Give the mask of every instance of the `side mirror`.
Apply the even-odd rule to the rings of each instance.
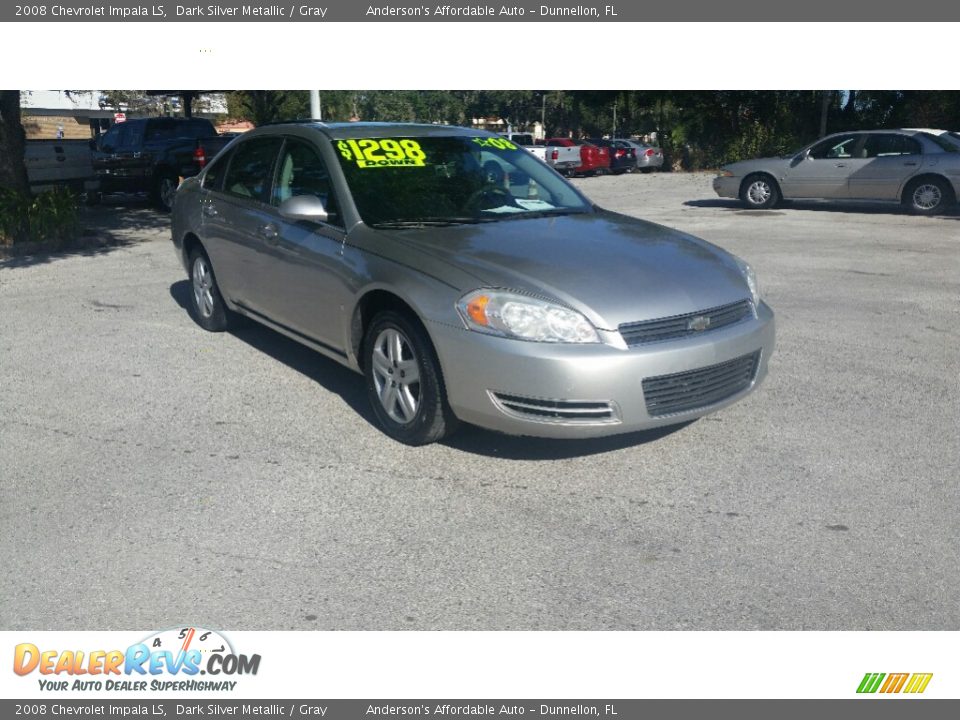
[[[322,200],[314,195],[304,195],[290,198],[283,202],[279,207],[279,212],[282,217],[290,220],[323,223],[328,221],[329,216]]]
[[[794,157],[790,163],[791,168],[795,167],[800,164],[806,160],[811,159],[809,154],[810,150],[808,149],[803,151]]]

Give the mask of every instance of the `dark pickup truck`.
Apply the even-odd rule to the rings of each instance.
[[[102,193],[125,192],[148,192],[158,208],[168,211],[171,207],[180,179],[196,175],[235,136],[231,135],[218,135],[209,119],[174,117],[132,119],[116,124],[102,136],[91,142],[93,167]]]

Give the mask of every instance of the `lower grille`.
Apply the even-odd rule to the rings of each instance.
[[[724,400],[741,392],[749,387],[755,378],[760,358],[760,351],[715,365],[684,372],[644,379],[642,384],[647,410],[649,416],[664,416],[704,408]]]
[[[612,403],[605,401],[574,401],[541,399],[494,392],[490,393],[498,406],[509,414],[518,415],[530,420],[545,422],[556,422],[593,424],[619,422]]]

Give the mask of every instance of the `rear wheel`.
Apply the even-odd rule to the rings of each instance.
[[[420,325],[406,316],[392,311],[385,311],[375,316],[364,337],[364,369],[370,402],[381,427],[390,437],[409,445],[418,446],[438,441],[455,429],[457,420],[447,404],[443,382],[433,346]]]
[[[193,317],[200,326],[211,332],[221,332],[230,328],[235,322],[235,314],[226,307],[218,286],[208,257],[202,249],[196,248],[191,252],[189,260],[191,293],[190,292],[190,307]]]
[[[932,178],[920,178],[910,183],[904,191],[902,202],[912,213],[923,215],[933,215],[944,211],[955,199],[951,188],[943,179]]]
[[[746,207],[753,209],[765,209],[774,207],[781,198],[779,189],[774,181],[770,176],[763,174],[750,175],[743,181],[740,191],[740,198]]]

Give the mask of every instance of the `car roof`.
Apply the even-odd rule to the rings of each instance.
[[[885,129],[859,130],[848,130],[840,132],[831,133],[828,137],[851,134],[873,134],[900,133],[910,135],[914,135],[922,133],[941,133],[941,131],[925,129],[907,128],[889,128]]]

